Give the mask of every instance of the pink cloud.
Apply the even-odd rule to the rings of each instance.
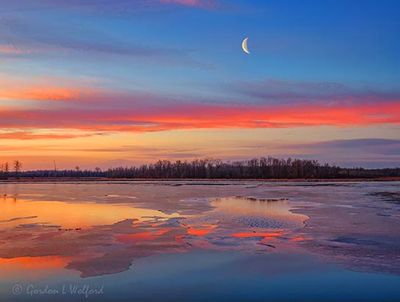
[[[93,83],[89,84],[87,80],[73,80],[53,77],[45,78],[14,78],[10,76],[4,76],[0,74],[0,100],[4,100],[21,101],[25,100],[44,101],[66,101],[81,100],[86,97],[93,95],[96,89],[91,87]]]
[[[40,139],[46,137],[27,134],[19,131],[30,131],[34,129],[73,129],[94,132],[148,132],[181,129],[230,128],[269,128],[328,125],[335,126],[362,126],[378,124],[400,124],[400,97],[396,94],[350,94],[311,95],[311,102],[306,102],[307,96],[302,94],[300,101],[249,103],[222,103],[192,99],[182,100],[155,94],[126,91],[111,91],[93,87],[89,83],[76,85],[72,82],[59,83],[59,81],[51,81],[53,85],[45,84],[50,81],[38,80],[20,83],[13,80],[0,78],[0,86],[4,86],[0,91],[0,99],[13,100],[35,100],[35,106],[31,108],[9,105],[0,109],[0,128],[9,132],[18,131],[14,134],[4,134],[0,138]],[[52,99],[60,102],[48,103]],[[47,138],[64,138],[55,136]]]
[[[6,44],[2,44],[1,46],[0,44],[0,56],[1,54],[6,55],[21,55],[28,54],[32,53],[32,51],[28,49],[24,49],[11,45]]]
[[[389,102],[377,104],[342,106],[309,105],[298,108],[291,106],[269,106],[263,105],[259,106],[190,104],[148,104],[148,106],[141,106],[138,101],[133,103],[131,108],[67,108],[51,110],[38,109],[24,110],[8,110],[4,109],[0,111],[0,126],[4,129],[31,129],[35,128],[46,129],[72,129],[101,132],[145,132],[181,129],[228,128],[269,128],[330,125],[337,126],[384,124],[400,124],[400,102]]]

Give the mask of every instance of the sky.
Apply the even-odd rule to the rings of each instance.
[[[373,168],[400,166],[400,2],[388,0],[328,0],[322,1],[254,0],[79,0],[0,0],[0,163],[17,159],[23,162],[23,169],[53,169],[55,161],[58,168],[104,168],[153,162],[159,159],[186,160],[197,158],[217,158],[229,161],[265,156],[305,158],[349,167],[358,166]],[[250,55],[242,51],[241,43],[247,36]]]

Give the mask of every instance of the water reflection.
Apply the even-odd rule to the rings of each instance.
[[[283,288],[290,282],[295,283],[291,276],[295,273],[314,274],[313,268],[308,266],[304,256],[313,258],[316,253],[327,262],[336,262],[342,264],[338,280],[348,272],[343,267],[399,274],[400,269],[397,261],[400,238],[398,228],[398,205],[375,199],[374,190],[394,190],[391,186],[365,184],[357,186],[334,187],[266,184],[251,186],[238,184],[226,186],[172,186],[152,184],[40,185],[21,185],[18,189],[18,195],[12,193],[13,189],[7,186],[7,195],[0,202],[0,279],[3,286],[22,279],[40,284],[51,279],[90,280],[94,282],[109,280],[113,289],[129,291],[126,296],[136,291],[139,298],[147,294],[140,290],[140,286],[128,285],[123,290],[117,286],[122,279],[143,281],[150,289],[156,282],[158,287],[167,286],[170,275],[179,268],[180,274],[178,287],[188,282],[186,272],[194,264],[202,276],[190,277],[199,282],[206,282],[211,278],[221,276],[227,278],[233,274],[240,274],[244,283],[243,294],[255,284],[261,293],[265,287],[265,278],[281,276],[281,282],[271,279],[267,283],[275,282]],[[222,292],[240,293],[240,286],[230,286],[227,281]],[[195,285],[191,284],[186,289],[188,296]],[[168,269],[169,275],[159,273],[164,269]],[[288,267],[285,263],[289,257],[292,264]],[[0,301],[4,296],[0,285]],[[278,293],[271,289],[268,294]]]
[[[158,253],[185,252],[195,249],[202,249],[256,251],[275,246],[266,242],[280,240],[284,241],[293,236],[293,230],[302,226],[307,216],[291,213],[287,200],[273,199],[268,200],[244,197],[229,197],[225,198],[210,199],[211,210],[189,215],[167,214],[157,210],[137,207],[132,204],[104,203],[96,203],[89,201],[76,202],[5,199],[2,203],[0,226],[2,232],[0,236],[0,268],[9,270],[15,263],[15,269],[25,269],[21,264],[28,263],[44,268],[56,264],[60,266],[79,271],[82,277],[115,273],[128,269],[135,259]],[[187,202],[196,204],[198,200],[188,198]]]
[[[250,226],[257,227],[267,226],[268,227],[288,227],[286,228],[302,227],[304,222],[308,217],[304,215],[294,213],[290,211],[292,207],[289,204],[288,200],[281,198],[275,198],[265,199],[250,197],[242,197],[238,196],[231,198],[219,198],[212,201],[211,204],[216,207],[217,211],[224,214],[232,220],[236,219]]]
[[[111,224],[126,219],[130,219],[143,220],[147,217],[159,216],[163,218],[179,217],[179,214],[174,213],[169,215],[157,210],[134,207],[127,204],[115,204],[97,203],[89,201],[71,202],[54,201],[30,200],[17,199],[15,197],[4,199],[1,203],[0,228],[23,226],[29,224],[41,224],[47,226],[58,226],[64,228],[84,228],[99,225]]]

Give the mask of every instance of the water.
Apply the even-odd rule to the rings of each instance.
[[[179,299],[187,301],[287,301],[291,300],[306,301],[314,300],[335,301],[396,301],[400,299],[400,207],[398,182],[305,183],[224,181],[192,181],[144,182],[39,183],[0,184],[0,301],[133,301],[170,301]]]

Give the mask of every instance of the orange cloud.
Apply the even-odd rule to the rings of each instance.
[[[11,139],[24,140],[45,139],[43,140],[52,139],[69,139],[83,137],[87,137],[95,135],[96,134],[89,133],[91,134],[69,134],[47,133],[37,133],[30,131],[18,131],[14,132],[6,132],[0,133],[0,139]]]
[[[384,102],[377,104],[367,104],[337,105],[333,106],[325,105],[304,105],[297,107],[285,105],[281,106],[277,105],[272,106],[262,105],[239,105],[177,104],[142,103],[138,100],[131,103],[129,108],[112,108],[106,107],[97,109],[93,103],[93,109],[86,107],[81,108],[43,109],[19,110],[7,108],[0,109],[0,126],[4,129],[10,128],[17,129],[75,129],[100,132],[145,132],[181,129],[228,128],[270,128],[329,125],[338,126],[385,124],[400,124],[400,102]]]
[[[0,109],[0,126],[4,132],[0,134],[0,138],[30,139],[57,138],[70,138],[74,136],[48,133],[35,133],[35,129],[49,130],[56,129],[82,130],[96,133],[109,132],[149,132],[182,129],[245,128],[275,128],[309,126],[361,126],[377,124],[400,124],[400,100],[397,94],[383,94],[373,93],[370,98],[366,93],[342,96],[342,100],[338,100],[338,95],[326,97],[319,101],[313,95],[311,102],[299,101],[244,103],[233,103],[203,102],[190,98],[184,101],[165,96],[139,92],[104,90],[87,82],[83,83],[58,79],[51,81],[44,79],[29,80],[0,77],[0,100],[66,101],[66,104],[37,103],[34,107],[20,106],[11,104]]]
[[[81,100],[95,94],[96,89],[88,86],[87,83],[81,83],[77,81],[59,78],[17,78],[6,76],[0,74],[0,100],[22,101],[22,100],[45,101],[62,101]],[[0,48],[0,54],[1,52],[1,46]]]
[[[11,100],[25,100],[48,101],[65,101],[77,99],[83,95],[81,94],[87,94],[90,92],[85,92],[81,90],[77,89],[60,87],[29,87],[27,88],[19,88],[15,89],[11,88],[7,89],[2,89],[0,92],[0,99]]]

